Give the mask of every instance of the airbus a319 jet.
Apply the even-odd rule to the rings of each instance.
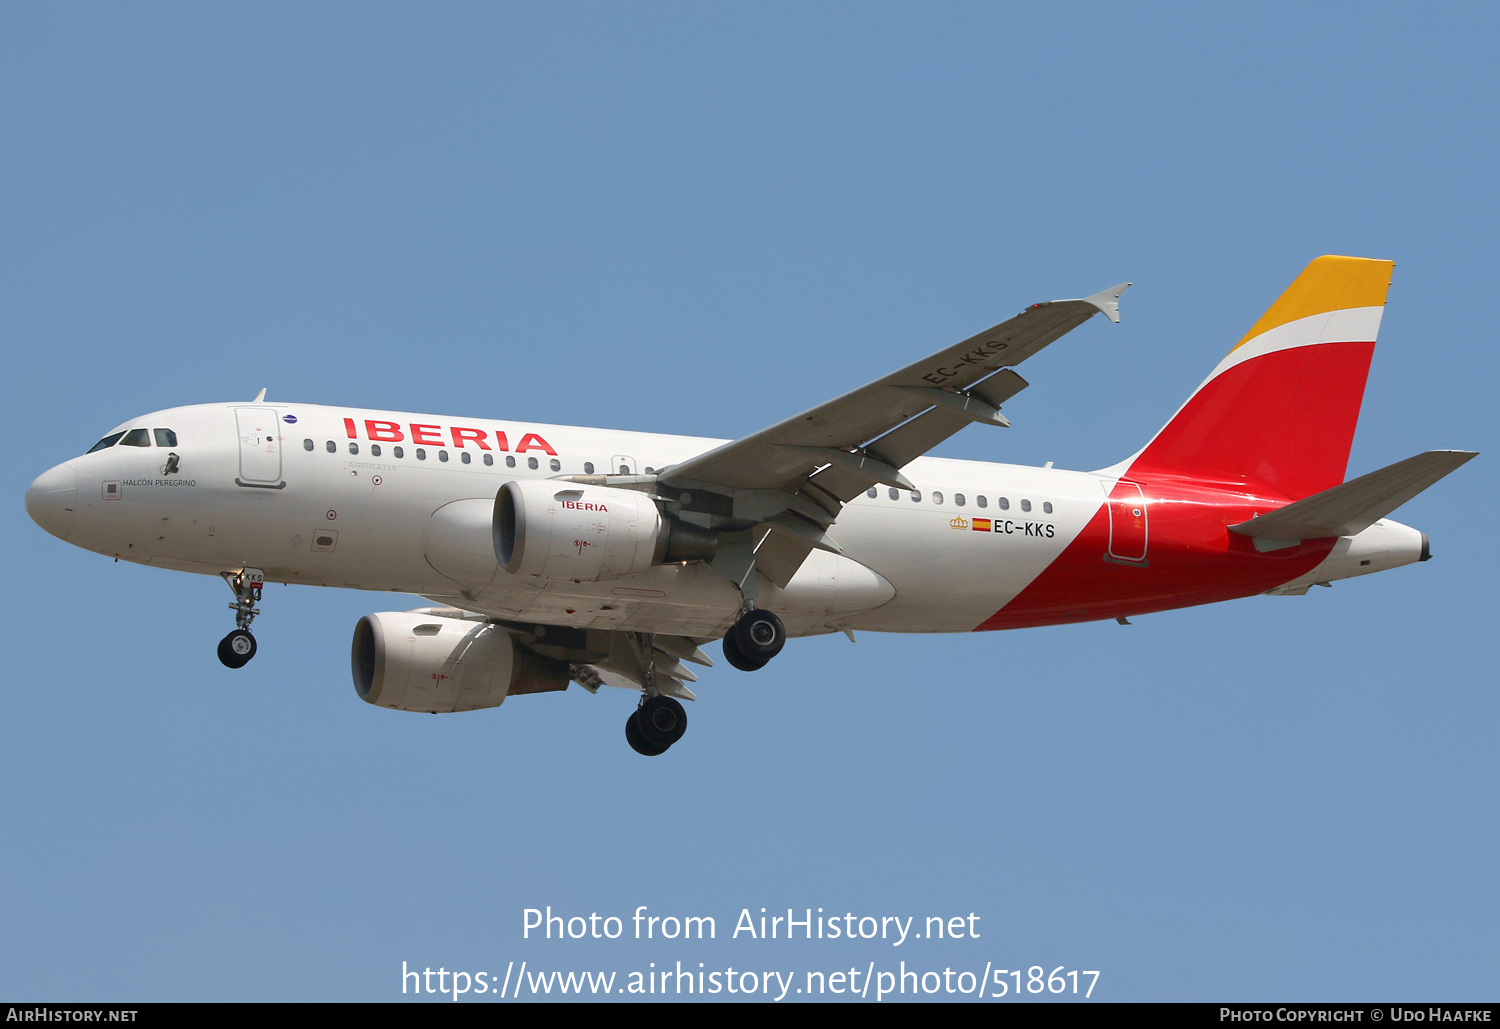
[[[1028,385],[1015,368],[1099,312],[1117,323],[1124,284],[1083,299],[1034,304],[1010,319],[845,395],[736,441],[266,401],[180,407],[132,419],[34,481],[25,498],[30,517],[55,537],[117,559],[222,577],[233,591],[236,626],[218,645],[221,662],[239,669],[257,652],[250,630],[265,581],[418,594],[438,606],[364,616],[352,634],[352,674],[360,699],[400,711],[446,713],[497,707],[510,696],[608,685],[640,691],[625,734],[637,753],[658,756],[683,736],[694,666],[713,664],[700,648],[717,639],[732,666],[753,672],[777,656],[788,638],[839,632],[966,632],[1112,619],[1260,594],[1303,595],[1313,586],[1428,559],[1428,537],[1386,516],[1476,454],[1431,450],[1346,482],[1344,477],[1393,262],[1326,255],[1311,263],[1142,450],[1111,467],[1085,472],[922,457],[967,425],[1008,426],[1001,407]]]

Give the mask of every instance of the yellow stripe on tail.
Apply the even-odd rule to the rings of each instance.
[[[1354,308],[1384,306],[1395,263],[1391,261],[1338,256],[1322,256],[1311,262],[1233,349],[1274,328],[1312,315]]]

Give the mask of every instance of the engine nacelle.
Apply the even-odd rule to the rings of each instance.
[[[510,634],[489,623],[416,612],[379,612],[363,617],[355,628],[350,659],[357,694],[368,703],[398,710],[429,713],[458,712],[498,707],[508,695],[563,690],[569,682],[568,664],[532,653],[518,646]]]
[[[635,575],[667,561],[711,558],[714,552],[714,533],[664,517],[651,496],[637,491],[554,480],[515,480],[505,483],[496,495],[493,523],[495,553],[500,566],[510,573],[587,582],[610,580]]]

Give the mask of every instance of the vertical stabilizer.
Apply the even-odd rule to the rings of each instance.
[[[1295,500],[1342,483],[1394,262],[1325,255],[1311,262],[1131,464],[1131,478],[1183,474],[1224,481],[1256,480]]]

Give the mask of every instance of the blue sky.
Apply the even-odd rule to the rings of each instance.
[[[621,738],[630,695],[572,690],[466,716],[420,719],[360,704],[348,676],[348,640],[359,615],[417,603],[332,589],[268,587],[255,662],[230,673],[213,656],[231,621],[220,582],[106,561],[46,536],[21,508],[28,482],[134,414],[195,402],[271,398],[726,437],[752,432],[1042,301],[1134,281],[1117,328],[1097,319],[1031,363],[1007,433],[965,430],[940,455],[1093,469],[1133,453],[1312,257],[1337,252],[1398,262],[1349,471],[1357,475],[1429,448],[1494,450],[1496,12],[1491,5],[768,5],[9,4],[0,13],[0,310],[20,444],[9,447],[6,746],[0,750],[0,995],[15,999],[400,1000],[402,964],[503,976],[509,962],[554,970],[738,969],[1099,969],[1095,997],[1112,1000],[1493,1000],[1498,916],[1491,452],[1397,512],[1432,537],[1435,561],[1291,598],[1262,598],[1114,623],[993,634],[802,640],[753,677],[721,665],[704,676],[686,740],[658,762],[635,757]],[[729,939],[741,909],[881,916],[979,915],[980,939],[890,942]],[[715,941],[525,941],[524,908],[715,917]]]

